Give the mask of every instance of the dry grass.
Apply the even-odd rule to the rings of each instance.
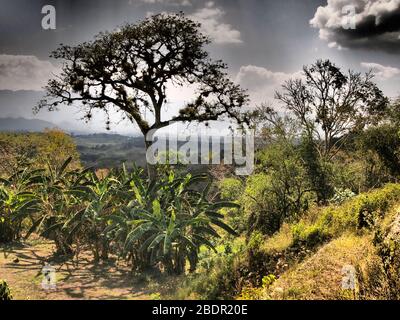
[[[293,239],[293,234],[291,230],[291,226],[286,223],[281,227],[280,231],[271,237],[267,239],[265,243],[263,243],[261,250],[265,252],[271,252],[276,251],[280,252],[283,251],[292,245]]]
[[[287,271],[281,278],[276,281],[267,294],[274,299],[328,300],[347,299],[351,299],[358,298],[357,292],[351,293],[342,289],[343,267],[348,265],[353,266],[357,269],[364,262],[376,257],[375,249],[372,243],[370,235],[359,236],[348,234],[334,240],[320,248],[314,255]]]
[[[24,244],[14,244],[0,246],[0,278],[6,279],[12,291],[14,299],[23,300],[29,299],[36,300],[49,299],[47,300],[90,299],[101,299],[105,300],[120,299],[132,299],[139,300],[150,299],[154,296],[167,295],[172,291],[175,285],[176,279],[168,278],[163,280],[144,275],[138,276],[132,275],[130,269],[126,264],[111,260],[106,263],[93,263],[90,254],[81,254],[78,261],[67,260],[63,261],[53,257],[54,245],[49,241],[37,239]],[[56,269],[57,287],[55,291],[46,292],[40,285],[43,278],[41,271],[45,262],[49,262]]]

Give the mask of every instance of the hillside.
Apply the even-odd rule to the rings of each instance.
[[[263,283],[259,286],[246,286],[237,299],[294,299],[299,300],[398,299],[400,295],[398,254],[400,239],[400,185],[389,185],[384,188],[360,195],[342,204],[312,210],[298,223],[284,225],[278,233],[264,242],[259,249],[258,258],[266,259],[262,262],[264,275]],[[254,264],[254,261],[249,261],[248,265]],[[368,225],[362,225],[368,221]]]
[[[142,137],[130,137],[117,134],[93,134],[89,135],[75,135],[73,137],[77,145],[77,149],[81,156],[81,160],[84,165],[88,167],[104,168],[111,167],[117,167],[125,163],[129,166],[134,163],[139,166],[145,166],[146,160],[144,141]]]
[[[36,119],[28,119],[20,117],[18,118],[0,118],[0,131],[7,132],[40,132],[46,129],[56,128],[58,126],[53,123],[47,121]]]

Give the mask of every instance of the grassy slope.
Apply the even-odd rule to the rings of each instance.
[[[372,244],[370,235],[362,236],[347,234],[326,244],[313,255],[305,260],[286,271],[273,285],[268,291],[272,299],[310,299],[314,300],[337,299],[346,299],[354,297],[353,293],[342,290],[341,284],[343,276],[342,272],[343,266],[350,265],[357,269],[363,264],[375,258],[375,249]]]
[[[298,223],[284,226],[276,235],[266,240],[261,249],[266,255],[280,256],[273,274],[278,278],[273,284],[262,288],[245,288],[239,299],[303,299],[307,300],[336,299],[387,299],[387,283],[382,265],[382,260],[373,241],[377,228],[385,231],[393,227],[393,223],[400,215],[400,185],[390,185],[381,189],[357,196],[341,205],[314,209]],[[357,275],[355,291],[342,289],[343,267],[348,266],[354,266]],[[375,221],[375,228],[360,228],[361,217]],[[296,257],[288,256],[287,251],[297,251]]]

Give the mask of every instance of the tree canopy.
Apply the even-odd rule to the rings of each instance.
[[[168,126],[170,121],[186,121],[207,122],[227,117],[241,122],[245,121],[244,113],[240,112],[248,100],[245,91],[231,81],[226,74],[226,64],[219,60],[212,60],[205,48],[210,42],[209,38],[200,32],[200,25],[181,14],[161,14],[150,17],[137,24],[127,24],[115,31],[98,34],[93,41],[83,43],[76,46],[62,45],[52,53],[52,57],[64,61],[61,75],[50,80],[46,86],[47,96],[37,105],[36,110],[46,108],[51,111],[57,109],[60,104],[70,104],[78,103],[84,111],[84,118],[90,120],[95,109],[104,110],[108,116],[107,127],[110,125],[109,111],[114,107],[126,118],[137,124],[144,136],[152,129],[158,129]],[[194,85],[196,93],[191,102],[181,106],[178,113],[170,119],[166,119],[163,113],[167,100],[167,90],[169,85],[181,87]],[[151,115],[151,122],[145,115],[148,110]]]
[[[291,79],[284,84],[282,92],[276,92],[276,98],[282,102],[286,110],[298,119],[307,133],[317,141],[318,151],[326,158],[332,157],[343,143],[347,134],[353,131],[363,129],[367,124],[376,123],[385,114],[388,104],[388,100],[372,80],[374,75],[370,72],[364,75],[350,70],[346,73],[339,68],[329,60],[319,60],[314,64],[303,68],[303,79]]]

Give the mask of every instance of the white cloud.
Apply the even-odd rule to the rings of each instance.
[[[400,75],[400,69],[394,67],[381,65],[382,64],[367,62],[363,62],[362,61],[361,66],[370,70],[379,78],[382,80],[386,80],[397,76]]]
[[[293,73],[275,72],[265,68],[257,66],[251,65],[241,67],[236,77],[235,82],[241,85],[243,88],[248,89],[252,105],[273,100],[275,91],[279,90],[284,83],[286,81],[293,78],[300,78],[302,75],[300,71]]]
[[[203,32],[211,37],[214,42],[220,44],[237,44],[242,43],[241,35],[240,31],[236,30],[232,25],[225,23],[221,22],[226,12],[222,8],[215,7],[215,3],[211,1],[206,3],[205,7],[196,11],[188,17],[200,23],[201,23]]]
[[[2,54],[0,57],[0,90],[11,90],[15,91],[20,90],[26,90],[41,91],[49,78],[51,78],[53,73],[58,73],[60,70],[48,61],[39,60],[36,56],[20,55],[8,55]]]
[[[310,21],[312,27],[319,29],[319,37],[331,44],[331,47],[342,48],[359,48],[379,50],[390,52],[400,52],[400,0],[328,0],[326,6],[319,6],[314,16]]]

